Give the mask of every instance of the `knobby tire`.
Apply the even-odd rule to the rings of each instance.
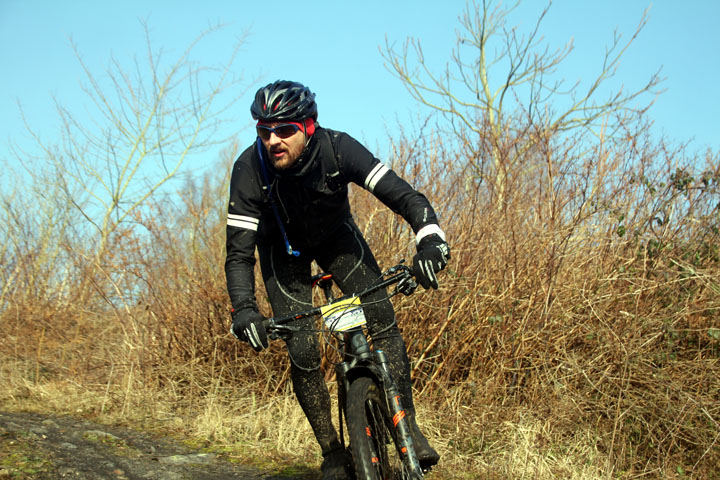
[[[402,461],[404,457],[399,451],[392,434],[392,415],[389,411],[385,401],[383,392],[371,378],[361,377],[352,383],[347,396],[347,405],[346,418],[357,479],[362,480],[413,480],[417,478]]]

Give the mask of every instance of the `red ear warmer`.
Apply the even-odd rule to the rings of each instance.
[[[315,131],[315,122],[313,118],[308,118],[303,121],[303,122],[305,126],[305,132],[308,137],[313,135]]]

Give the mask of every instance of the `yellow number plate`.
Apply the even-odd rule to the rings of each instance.
[[[328,330],[342,332],[357,327],[362,326],[366,324],[366,320],[359,297],[351,297],[320,308],[325,325]]]

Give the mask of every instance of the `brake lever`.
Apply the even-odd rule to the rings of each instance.
[[[417,289],[418,285],[414,278],[412,276],[408,276],[404,278],[397,284],[396,291],[403,294],[407,296],[411,295]]]
[[[294,331],[291,327],[282,325],[274,325],[273,329],[268,333],[269,339],[276,340],[280,339],[284,340],[288,339],[292,335]]]
[[[404,265],[405,259],[401,259],[398,264],[391,267],[383,273],[383,276],[387,276],[392,275],[400,270],[406,270],[409,268],[408,267]]]
[[[264,325],[263,325],[268,333],[269,338],[273,340],[281,339],[285,339],[288,335],[292,333],[292,328],[288,325],[280,324],[276,323],[274,318],[270,318],[265,321]]]

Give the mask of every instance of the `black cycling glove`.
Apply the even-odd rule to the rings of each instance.
[[[268,347],[268,339],[267,332],[261,323],[266,319],[256,311],[249,309],[237,311],[233,312],[232,319],[233,321],[231,331],[238,339],[249,343],[257,353]]]
[[[426,289],[430,288],[437,289],[439,285],[435,273],[444,269],[450,257],[450,252],[449,245],[442,238],[439,234],[433,233],[422,238],[417,247],[417,253],[413,258],[413,272],[418,282]]]

